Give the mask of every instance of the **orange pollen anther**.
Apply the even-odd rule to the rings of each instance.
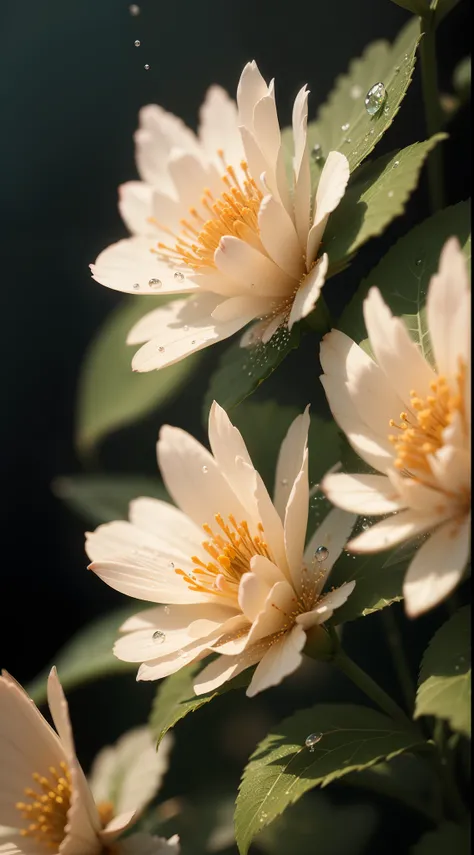
[[[394,446],[397,456],[394,464],[396,468],[414,476],[418,473],[431,474],[429,457],[444,445],[443,432],[451,424],[456,413],[460,413],[461,417],[465,419],[464,404],[464,386],[466,371],[466,366],[460,358],[458,374],[456,376],[456,390],[450,387],[445,377],[440,375],[430,385],[432,394],[423,399],[413,389],[410,393],[411,413],[401,412],[398,425],[392,418],[389,423],[391,427],[397,429],[397,433],[388,437]]]
[[[32,776],[37,789],[27,788],[23,791],[28,801],[16,803],[16,807],[27,824],[26,828],[21,829],[21,836],[32,838],[46,848],[57,852],[60,845],[64,838],[68,812],[70,807],[72,794],[71,775],[66,763],[61,761],[59,771],[54,767],[50,767],[48,777],[35,773]]]
[[[175,239],[175,244],[171,246],[160,242],[157,249],[151,249],[169,263],[184,264],[197,272],[205,268],[214,267],[214,254],[222,237],[233,236],[246,241],[257,247],[260,247],[258,213],[263,195],[250,175],[245,160],[240,165],[243,175],[240,181],[234,168],[226,163],[223,152],[219,149],[218,154],[222,161],[225,172],[221,179],[224,185],[220,196],[216,198],[208,188],[204,189],[201,201],[201,213],[194,207],[189,208],[189,219],[180,220],[181,232],[176,234],[158,224]]]
[[[201,544],[211,560],[207,562],[194,555],[191,560],[195,566],[189,574],[177,567],[174,572],[183,577],[190,590],[206,593],[227,595],[237,593],[240,580],[243,574],[250,571],[250,561],[256,555],[261,555],[273,560],[268,546],[263,538],[263,526],[259,523],[258,528],[259,534],[253,536],[246,521],[238,523],[232,515],[228,516],[229,523],[226,523],[220,514],[215,514],[215,520],[221,532],[215,532],[207,523],[202,527],[209,538]]]

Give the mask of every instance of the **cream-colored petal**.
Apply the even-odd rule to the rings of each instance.
[[[239,521],[246,519],[244,507],[231,488],[214,457],[190,435],[181,429],[165,426],[161,429],[157,449],[159,466],[168,491],[178,506],[198,525],[208,524],[215,528],[215,515],[220,513],[226,521],[231,514]],[[207,538],[203,531],[203,540]]]
[[[309,159],[307,147],[307,128],[308,98],[309,94],[305,85],[297,95],[294,104],[292,118],[294,145],[293,167],[294,171],[294,192],[293,196],[295,224],[301,248],[305,252],[310,223],[311,191],[311,181]]]
[[[291,577],[295,590],[299,592],[301,581],[301,571],[307,527],[309,504],[308,455],[306,448],[303,458],[302,467],[293,485],[288,501],[285,514],[284,531],[285,548]]]
[[[192,206],[205,216],[206,209],[201,206],[201,199],[206,188],[210,189],[215,194],[220,195],[224,186],[221,181],[216,168],[210,163],[205,164],[201,156],[176,151],[172,153],[168,162],[168,169],[173,181],[180,202],[187,211]]]
[[[233,426],[226,412],[214,401],[211,407],[209,415],[209,441],[214,458],[221,472],[243,507],[248,511],[250,518],[246,518],[253,529],[252,523],[258,524],[256,499],[255,494],[255,481],[254,468],[243,439],[238,429]]]
[[[321,174],[315,197],[314,208],[313,224],[308,236],[306,252],[307,256],[307,265],[311,264],[316,256],[329,216],[339,204],[345,192],[350,175],[349,163],[345,155],[337,151],[332,151],[328,155]]]
[[[302,251],[292,220],[282,204],[269,194],[261,202],[258,217],[261,242],[269,256],[277,265],[291,277],[298,281],[304,273],[305,269]]]
[[[270,169],[262,153],[252,132],[244,125],[239,128],[241,135],[245,153],[245,157],[250,173],[258,188],[265,196],[268,191],[268,187],[265,181],[266,175],[266,171]],[[270,175],[270,183],[274,185],[274,176]]]
[[[240,580],[238,598],[240,608],[249,621],[253,622],[264,606],[266,598],[270,590],[270,585],[263,579],[252,572],[249,572],[244,574]]]
[[[254,673],[250,684],[246,692],[248,697],[253,697],[260,692],[266,689],[279,684],[284,678],[295,671],[301,663],[302,659],[301,652],[306,642],[306,635],[302,626],[296,625],[280,639],[272,644],[261,660]]]
[[[466,260],[456,237],[452,237],[445,244],[441,253],[438,273],[431,278],[426,304],[428,325],[435,359],[438,372],[453,381],[459,370],[459,356],[466,362],[470,360],[470,288]]]
[[[143,235],[149,235],[152,241],[150,245],[153,246],[153,238],[156,233],[156,227],[149,221],[152,214],[152,200],[153,192],[151,187],[144,182],[136,181],[130,181],[118,186],[119,200],[118,205],[121,216],[127,227],[132,234]]]
[[[287,580],[282,571],[278,566],[263,555],[254,555],[249,563],[253,574],[263,580],[270,588],[278,582]]]
[[[47,775],[50,765],[60,769],[60,763],[67,761],[66,752],[57,735],[43,717],[21,686],[5,671],[0,678],[0,767],[2,771],[0,787],[0,824],[15,828],[20,824],[20,815],[15,805],[23,799],[25,789],[33,786],[33,773],[37,773]]]
[[[287,581],[281,581],[274,585],[267,596],[264,606],[252,625],[247,638],[247,647],[251,653],[254,649],[257,655],[259,648],[258,642],[276,633],[289,623],[290,617],[294,611],[297,600],[293,587]]]
[[[96,803],[109,801],[113,803],[116,815],[141,812],[154,797],[160,788],[164,776],[169,766],[169,756],[173,742],[171,735],[166,735],[157,749],[148,727],[138,727],[124,734],[115,745],[103,748],[94,760],[89,779],[90,787]]]
[[[375,515],[389,513],[400,510],[408,504],[401,499],[397,489],[385,475],[365,475],[338,473],[325,475],[320,487],[334,505],[347,511],[357,514]]]
[[[180,510],[170,503],[153,498],[142,497],[131,501],[129,508],[129,516],[131,524],[159,538],[161,544],[165,543],[178,553],[190,556],[202,542],[202,529]]]
[[[158,256],[150,251],[153,246],[153,239],[142,235],[122,240],[106,248],[90,267],[93,279],[103,285],[115,290],[136,295],[176,294],[197,291],[197,286],[186,278],[175,280],[173,268],[158,259]]]
[[[267,344],[280,328],[286,326],[286,311],[276,315],[267,323],[265,320],[261,334],[261,341],[263,345]]]
[[[246,315],[226,322],[220,322],[214,319],[211,313],[223,298],[210,294],[202,294],[190,300],[174,301],[150,313],[132,329],[127,340],[129,344],[144,334],[145,328],[150,331],[150,340],[133,356],[132,369],[141,372],[162,368],[175,363],[192,353],[203,349],[220,340],[226,339],[242,328],[254,318],[253,311]]]
[[[290,331],[294,323],[305,317],[314,309],[324,284],[329,264],[328,255],[325,253],[317,262],[311,270],[302,281],[295,295],[288,322],[288,326]]]
[[[274,92],[273,80],[268,87],[268,93],[256,103],[254,110],[254,123],[253,132],[257,143],[271,171],[274,173],[281,142],[281,137]]]
[[[163,190],[168,191],[173,187],[167,168],[168,159],[173,147],[199,155],[200,150],[199,143],[194,133],[177,117],[157,105],[147,105],[140,110],[139,117],[139,128],[134,136],[137,167],[142,179],[148,183]]]
[[[277,464],[275,479],[274,504],[282,520],[284,519],[287,503],[295,481],[301,469],[305,452],[307,447],[307,440],[310,423],[309,404],[303,413],[295,418],[289,428],[280,448]]]
[[[411,563],[404,581],[403,590],[406,612],[411,617],[415,617],[438,605],[452,592],[461,579],[469,559],[470,549],[470,513],[462,520],[452,520],[441,527],[421,546]]]
[[[452,446],[445,445],[434,454],[429,457],[430,467],[441,488],[451,493],[454,497],[459,496],[460,492],[466,493],[471,491],[471,469],[470,452],[466,449],[453,448]]]
[[[258,101],[266,95],[268,91],[268,87],[259,70],[255,61],[251,61],[245,65],[240,78],[237,89],[238,120],[240,125],[244,125],[251,129],[253,128],[253,122],[254,108]]]
[[[356,521],[356,515],[335,508],[330,511],[311,537],[306,547],[304,555],[304,562],[317,576],[316,592],[321,591],[330,572],[346,545]],[[328,555],[322,562],[316,561],[316,551],[319,546],[324,546],[328,551]]]
[[[294,280],[267,256],[244,241],[232,236],[221,237],[219,246],[214,255],[215,264],[220,271],[240,285],[244,289],[251,289],[256,296],[280,297],[290,294],[294,287]],[[272,311],[272,304],[269,300],[268,312]]]
[[[246,296],[239,295],[231,297],[218,304],[211,314],[212,318],[220,323],[224,323],[233,321],[242,317],[249,317],[253,320],[255,318],[266,314],[269,309],[269,302],[268,297]]]
[[[387,518],[372,526],[350,542],[347,547],[349,551],[361,553],[382,551],[430,530],[437,522],[430,513],[425,515],[410,509],[402,511]]]
[[[428,363],[423,357],[420,350],[410,338],[405,325],[400,318],[394,317],[382,298],[378,289],[372,286],[363,305],[365,323],[370,341],[377,363],[382,369],[395,392],[409,408],[411,390],[415,389],[419,396],[425,397],[430,391],[430,383],[435,380],[435,375]]]
[[[449,509],[452,504],[452,500],[443,490],[433,489],[426,485],[419,482],[413,478],[400,475],[398,471],[389,469],[387,473],[390,482],[396,490],[399,496],[401,506],[413,509],[421,512],[425,514],[429,513],[433,515],[433,519],[439,518],[440,519],[450,515]]]
[[[203,104],[200,110],[200,122],[198,134],[204,149],[209,159],[214,161],[222,170],[222,162],[217,153],[220,149],[224,152],[225,162],[237,168],[244,156],[244,151],[238,127],[239,123],[236,103],[232,100],[224,89],[214,84],[208,90]]]
[[[206,656],[211,652],[210,643],[196,643],[164,657],[141,664],[137,674],[137,681],[154,681],[171,675],[192,662],[197,661]]]
[[[331,618],[335,610],[344,604],[354,589],[356,582],[350,581],[322,596],[318,601],[317,605],[312,611],[301,614],[296,619],[297,624],[302,626],[306,630],[316,625],[321,625]]]

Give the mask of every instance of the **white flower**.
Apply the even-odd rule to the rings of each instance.
[[[430,535],[411,562],[403,587],[407,613],[413,617],[435,606],[452,591],[461,578],[469,558],[471,493],[470,474],[470,291],[465,261],[457,240],[451,237],[442,250],[438,273],[431,278],[426,305],[427,320],[435,367],[431,366],[410,338],[402,319],[394,318],[375,287],[370,290],[364,304],[365,323],[375,361],[343,333],[334,330],[324,338],[321,346],[322,382],[334,417],[359,455],[380,474],[355,475],[331,474],[324,479],[322,486],[330,500],[339,507],[364,515],[389,515],[352,541],[347,547],[356,552],[374,552],[394,546],[419,535]]]
[[[222,684],[249,666],[258,664],[247,692],[249,696],[278,683],[299,666],[308,630],[324,623],[347,598],[356,584],[352,581],[329,593],[321,594],[328,573],[341,552],[354,523],[355,516],[332,510],[305,548],[309,497],[307,435],[310,419],[307,411],[293,422],[282,445],[277,466],[275,495],[273,503],[251,460],[240,432],[232,425],[224,410],[214,402],[209,417],[209,437],[212,455],[184,430],[163,426],[157,448],[160,469],[168,491],[178,507],[150,498],[138,498],[130,504],[130,522],[109,522],[87,536],[86,551],[92,560],[91,569],[113,588],[138,599],[167,605],[144,610],[121,626],[125,635],[116,642],[114,652],[118,658],[140,664],[138,680],[155,680],[173,673],[187,664],[212,653],[221,655],[203,669],[194,684],[198,695]],[[317,555],[322,561],[315,560],[316,546],[323,547]]]
[[[39,855],[53,851],[65,855],[98,855],[108,849],[122,832],[134,823],[143,809],[156,793],[168,764],[169,741],[156,752],[150,735],[142,729],[132,732],[99,756],[96,762],[91,791],[76,755],[67,702],[54,667],[48,679],[48,702],[56,731],[51,728],[21,686],[4,671],[0,681],[0,823],[12,831],[0,835],[8,841],[0,846],[0,851],[14,855]],[[94,800],[94,790],[99,798]]]
[[[261,319],[244,337],[243,344],[269,340],[280,327],[290,327],[314,309],[329,267],[327,254],[318,255],[328,218],[343,196],[350,175],[347,158],[339,152],[328,152],[314,200],[311,191],[310,166],[306,132],[308,91],[303,87],[295,99],[292,117],[294,152],[291,180],[287,177],[273,83],[266,85],[254,61],[244,67],[237,90],[237,106],[220,87],[211,87],[202,108],[197,136],[175,117],[154,104],[142,109],[136,140],[136,159],[142,182],[129,182],[120,188],[120,212],[134,236],[108,247],[91,267],[95,280],[119,291],[140,294],[170,294],[191,292],[191,298],[174,301],[145,315],[128,335],[128,344],[145,344],[134,356],[132,366],[137,372],[158,369],[237,332],[256,318]]]

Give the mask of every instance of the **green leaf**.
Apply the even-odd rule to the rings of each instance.
[[[273,487],[277,460],[281,444],[292,422],[303,411],[293,406],[283,406],[272,400],[259,402],[251,401],[242,403],[233,413],[233,423],[241,431],[255,467],[271,491]],[[325,421],[316,415],[311,415],[308,444],[309,450],[309,475],[310,483],[317,483],[332,465],[341,459],[341,436],[334,421]]]
[[[216,690],[199,696],[195,695],[193,687],[194,678],[204,666],[202,662],[187,665],[163,681],[160,686],[154,702],[149,721],[150,730],[159,744],[166,733],[191,712],[195,711],[215,698],[234,688],[240,688],[248,685],[250,672],[245,671],[237,677],[225,683]]]
[[[107,676],[136,670],[136,663],[128,663],[120,661],[113,655],[112,648],[119,634],[119,628],[127,619],[138,611],[136,603],[94,620],[73,637],[56,655],[50,665],[39,674],[27,688],[28,695],[38,704],[42,704],[46,699],[46,682],[52,666],[56,665],[63,688],[66,692],[78,686]]]
[[[417,226],[395,244],[362,283],[340,318],[337,327],[369,351],[363,316],[363,303],[371,286],[377,286],[386,302],[394,314],[403,318],[414,341],[418,344],[428,361],[431,357],[431,348],[427,328],[424,307],[427,290],[431,276],[437,271],[441,249],[448,238],[457,234],[468,263],[471,255],[470,224],[470,202],[469,200],[440,211]]]
[[[430,11],[430,0],[392,0],[395,4],[401,7],[406,9],[414,14],[422,15]]]
[[[222,358],[217,369],[211,377],[203,408],[205,422],[213,401],[216,400],[225,410],[229,411],[254,392],[272,373],[293,348],[298,347],[300,336],[299,325],[295,325],[289,334],[286,328],[275,334],[267,345],[258,344],[249,348],[242,348],[238,341],[231,345]]]
[[[357,855],[364,852],[376,825],[377,816],[373,806],[363,804],[345,805],[332,804],[328,797],[319,791],[306,796],[286,810],[283,816],[279,817],[258,836],[258,848],[269,855],[288,855],[291,851],[301,855],[315,855],[315,834],[317,834],[317,855]]]
[[[306,792],[319,785],[325,786],[351,772],[369,767],[382,759],[389,758],[414,746],[419,740],[417,734],[392,721],[386,716],[374,710],[349,704],[320,704],[312,708],[300,711],[281,722],[259,745],[247,764],[241,783],[236,805],[235,821],[236,837],[241,855],[246,855],[251,842],[259,832]],[[311,752],[304,744],[309,733],[321,733],[322,737]]]
[[[85,519],[88,523],[96,525],[115,520],[128,518],[128,509],[130,501],[138,497],[144,496],[169,501],[168,495],[160,479],[134,475],[130,476],[120,474],[91,476],[85,475],[63,476],[56,478],[52,485],[53,492],[59,498],[72,510]]]
[[[411,855],[447,855],[450,851],[454,855],[467,855],[471,851],[470,846],[470,826],[466,824],[462,826],[449,822],[444,822],[438,828],[423,835],[417,843],[410,851]]]
[[[388,154],[364,166],[360,171],[360,178],[356,175],[337,209],[330,218],[324,237],[324,247],[328,252],[330,263],[330,270],[337,271],[346,265],[351,256],[369,239],[380,234],[393,219],[403,213],[405,204],[418,182],[419,175],[425,160],[429,153],[437,143],[446,138],[446,134],[438,134],[423,142],[415,143],[397,152]]]
[[[470,606],[465,606],[456,613],[437,631],[424,654],[419,677],[419,685],[416,699],[415,718],[425,715],[431,715],[447,720],[451,728],[467,736],[471,735],[471,656],[470,633]]]
[[[368,156],[392,122],[399,109],[412,78],[417,46],[420,39],[420,21],[414,18],[405,25],[392,45],[385,41],[378,41],[369,45],[362,56],[352,61],[346,74],[338,78],[327,102],[320,108],[316,121],[308,124],[308,143],[311,151],[316,144],[320,146],[323,157],[320,161],[313,161],[312,167],[315,180],[317,181],[326,156],[331,150],[338,150],[347,156],[352,172]],[[387,95],[384,107],[373,117],[366,112],[364,100],[369,88],[380,82],[384,84]]]
[[[201,354],[194,354],[175,364],[161,370],[147,373],[133,373],[131,367],[133,351],[126,344],[126,337],[132,327],[143,315],[167,301],[167,297],[145,297],[147,298],[126,300],[111,313],[87,351],[81,371],[79,385],[76,436],[77,445],[83,453],[88,453],[108,434],[135,421],[161,406],[177,394],[197,368]]]
[[[402,599],[402,585],[408,561],[402,561],[391,566],[383,568],[384,556],[379,554],[371,555],[354,555],[344,552],[336,563],[331,572],[330,579],[331,586],[338,587],[346,581],[356,580],[355,588],[345,604],[335,611],[330,623],[334,625],[353,620],[361,616],[365,616],[389,606],[393,603]]]

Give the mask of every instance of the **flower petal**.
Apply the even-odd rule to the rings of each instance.
[[[314,565],[316,549],[320,546],[324,546],[328,551],[328,556],[321,562],[316,591],[321,591],[330,572],[346,545],[356,520],[356,515],[347,513],[336,508],[331,510],[309,540],[304,555],[304,561],[307,566]]]
[[[269,195],[262,200],[259,211],[258,218],[261,241],[270,258],[286,273],[294,279],[299,280],[305,271],[302,252],[293,222],[284,207],[273,196]]]
[[[219,246],[214,255],[215,264],[220,271],[232,279],[246,290],[250,288],[255,295],[272,297],[285,296],[292,292],[295,281],[267,256],[244,241],[232,236],[221,237]],[[272,311],[272,304],[269,299],[268,312]]]
[[[206,153],[210,160],[214,160],[217,166],[222,169],[222,162],[219,158],[217,152],[222,149],[226,163],[236,166],[240,163],[244,155],[243,147],[238,127],[239,123],[236,104],[222,87],[213,84],[208,90],[203,104],[200,110],[199,138]]]
[[[266,95],[268,91],[268,87],[259,70],[255,61],[251,61],[245,65],[240,78],[237,89],[238,119],[240,125],[244,125],[251,129],[253,128],[253,124],[254,108],[258,101]]]
[[[179,839],[176,835],[169,839],[153,836],[143,832],[132,835],[119,842],[114,848],[115,855],[180,855]]]
[[[288,322],[288,327],[290,331],[294,323],[307,316],[314,308],[320,295],[321,290],[324,284],[329,262],[327,253],[324,253],[311,270],[302,281],[295,295]]]
[[[295,671],[301,663],[302,659],[301,652],[306,642],[306,634],[301,626],[295,625],[291,631],[284,634],[282,638],[272,644],[261,660],[254,673],[250,684],[246,692],[247,697],[253,697],[260,692],[266,689],[279,684],[284,678]]]
[[[407,505],[401,498],[397,490],[387,476],[379,475],[340,474],[327,474],[321,484],[321,488],[333,504],[338,507],[356,514],[375,515],[388,513],[400,510]]]
[[[341,153],[337,151],[331,151],[328,155],[322,171],[316,193],[314,205],[315,209],[312,227],[308,234],[306,251],[307,265],[310,265],[316,256],[329,216],[339,204],[345,192],[350,175],[350,170],[347,158]]]
[[[293,108],[292,121],[294,144],[294,156],[293,160],[294,178],[294,212],[296,229],[302,251],[305,252],[310,222],[311,192],[311,181],[309,159],[307,147],[307,136],[308,92],[305,85],[296,96]]]
[[[467,364],[470,360],[470,288],[466,261],[457,238],[453,237],[446,242],[441,253],[438,273],[432,277],[429,286],[426,305],[428,325],[438,373],[446,375],[449,380],[454,381],[459,371],[459,356]]]
[[[354,589],[356,583],[354,580],[345,583],[338,588],[334,589],[319,599],[316,608],[311,611],[297,616],[296,620],[297,624],[302,626],[306,631],[313,626],[322,624],[331,618],[335,610],[344,604]]]
[[[453,520],[440,527],[419,549],[411,563],[404,581],[403,590],[406,612],[411,617],[416,617],[437,605],[449,595],[460,581],[469,559],[470,549],[470,513],[463,521]]]
[[[150,238],[142,235],[122,240],[106,248],[98,257],[95,263],[90,266],[93,279],[103,285],[115,290],[136,295],[149,295],[157,292],[159,281],[159,294],[174,294],[196,291],[198,287],[186,278],[175,280],[172,268],[150,251],[154,241]]]
[[[295,480],[287,504],[284,525],[284,534],[286,555],[294,588],[299,594],[301,583],[301,570],[307,526],[309,505],[308,456],[307,448],[304,453],[302,466],[300,472]]]
[[[147,105],[140,110],[139,117],[139,128],[135,134],[135,153],[138,170],[142,179],[148,183],[167,192],[174,189],[166,166],[171,150],[176,148],[196,154],[200,151],[199,143],[194,133],[177,117],[157,105]]]
[[[129,181],[119,186],[119,201],[118,205],[121,216],[130,232],[139,235],[149,235],[152,240],[156,233],[156,227],[148,220],[152,214],[152,200],[153,192],[151,187],[144,182],[136,181]]]
[[[347,547],[349,551],[360,553],[382,551],[412,538],[429,530],[436,522],[431,514],[424,515],[411,509],[402,511],[387,518],[372,526],[349,543]]]
[[[252,572],[247,572],[240,579],[238,598],[240,608],[249,621],[253,622],[262,609],[264,605],[270,589],[270,585],[263,579]]]
[[[275,479],[274,504],[281,519],[284,520],[287,503],[295,481],[301,469],[305,452],[307,447],[307,440],[310,423],[309,404],[303,414],[296,417],[290,426],[280,448],[277,464]]]

